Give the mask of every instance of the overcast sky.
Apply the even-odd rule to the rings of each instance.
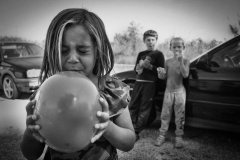
[[[82,7],[87,9],[95,13],[104,21],[110,41],[112,41],[115,34],[125,32],[132,21],[141,26],[141,33],[148,29],[152,29],[157,31],[159,35],[159,42],[163,41],[173,36],[180,36],[187,40],[195,39],[201,37],[204,41],[208,41],[214,39],[222,41],[227,40],[233,37],[229,29],[229,24],[237,24],[238,16],[240,13],[240,0],[0,0],[0,36],[16,36],[24,38],[28,40],[40,42],[45,39],[47,29],[51,21],[55,15],[65,8]]]

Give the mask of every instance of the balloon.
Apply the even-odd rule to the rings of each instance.
[[[39,119],[35,122],[41,126],[41,128],[39,131],[40,135],[44,138],[47,145],[52,148],[59,151],[68,153],[78,151],[84,148],[89,145],[92,137],[96,134],[96,130],[94,127],[95,124],[99,122],[96,115],[98,111],[102,111],[101,105],[99,101],[100,96],[97,87],[86,77],[76,72],[68,71],[64,72],[61,72],[50,77],[42,83],[36,95],[36,106],[34,112],[39,115]]]

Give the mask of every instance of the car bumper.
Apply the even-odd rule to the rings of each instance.
[[[22,92],[31,93],[35,91],[38,87],[38,78],[33,78],[29,79],[15,79],[15,82],[18,89],[18,91]]]

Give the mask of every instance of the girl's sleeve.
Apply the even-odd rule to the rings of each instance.
[[[130,96],[129,93],[130,87],[124,83],[116,79],[112,79],[111,81],[107,81],[106,84],[106,86],[103,91],[100,91],[100,95],[105,98],[108,103],[109,107],[109,114],[112,118],[113,117],[122,113],[123,110],[127,107],[130,100]]]

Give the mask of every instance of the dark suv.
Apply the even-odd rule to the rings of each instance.
[[[33,43],[23,42],[0,42],[0,88],[3,89],[5,96],[10,99],[15,99],[20,97],[21,93],[25,92],[30,93],[34,91],[38,85],[38,79],[40,71],[42,61],[43,57],[43,48]]]
[[[238,36],[226,42],[225,42],[210,50],[191,60],[190,69],[190,74],[188,78],[183,80],[187,90],[186,117],[186,125],[195,127],[217,129],[231,131],[240,132],[240,36]],[[132,70],[130,71],[121,72],[113,75],[131,86],[131,89],[135,82],[135,74]],[[159,81],[160,83],[158,91],[155,97],[155,102],[157,106],[157,110],[161,111],[162,104],[165,87],[165,81]]]

